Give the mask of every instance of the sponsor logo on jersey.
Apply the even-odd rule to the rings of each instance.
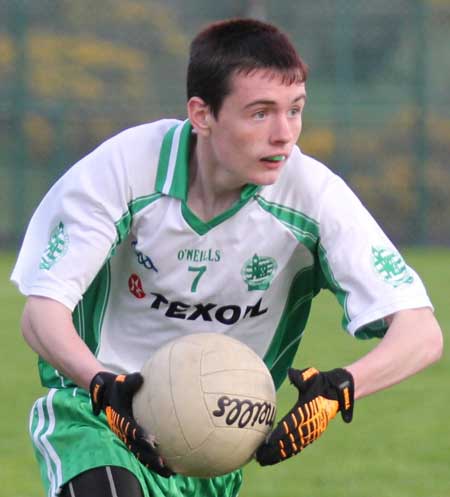
[[[68,249],[69,241],[69,237],[65,230],[64,223],[61,221],[53,230],[50,235],[48,245],[44,253],[41,258],[39,268],[44,270],[48,270],[65,255]]]
[[[129,278],[128,281],[128,285],[130,293],[136,297],[137,299],[141,299],[145,297],[146,295],[143,288],[142,282],[139,276],[138,275],[133,273]]]
[[[262,297],[253,305],[248,305],[244,307],[234,304],[220,306],[214,303],[204,303],[190,304],[179,301],[170,301],[163,295],[152,291],[151,294],[154,298],[150,307],[157,310],[164,312],[166,317],[194,321],[198,319],[210,322],[216,321],[226,325],[232,325],[241,320],[261,316],[267,312],[269,308],[262,308]]]
[[[372,247],[372,263],[376,273],[379,276],[387,283],[395,287],[397,287],[403,284],[411,284],[414,279],[402,257],[399,253],[390,249],[382,247]]]
[[[136,240],[131,242],[131,245],[137,257],[138,263],[142,265],[147,269],[149,270],[153,270],[158,273],[158,270],[154,264],[153,263],[150,257],[137,250],[136,245],[137,247],[137,242]]]
[[[200,249],[182,249],[178,251],[177,256],[178,260],[181,261],[185,260],[191,262],[219,262],[221,259],[221,251],[217,249],[208,249],[204,250]]]
[[[252,258],[247,260],[244,264],[241,270],[241,274],[247,286],[249,291],[260,290],[265,290],[269,288],[275,274],[277,267],[276,261],[272,257],[264,256],[258,256],[256,253]]]

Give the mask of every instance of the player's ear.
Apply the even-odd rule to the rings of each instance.
[[[197,134],[205,137],[210,134],[210,124],[212,116],[209,106],[199,97],[194,96],[189,99],[187,103],[187,111],[189,119],[193,127]]]

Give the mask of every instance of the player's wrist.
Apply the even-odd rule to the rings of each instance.
[[[341,413],[343,420],[347,423],[352,422],[355,397],[355,391],[353,375],[346,369],[341,368],[337,368],[323,373],[326,377],[328,382],[334,390],[336,395],[336,399],[339,404],[339,410]]]
[[[95,415],[99,414],[101,410],[105,410],[108,403],[108,390],[110,390],[118,375],[107,371],[98,371],[92,378],[89,385],[89,390],[91,398],[93,411]]]

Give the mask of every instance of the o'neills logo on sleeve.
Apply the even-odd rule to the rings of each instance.
[[[64,222],[60,221],[58,225],[51,232],[48,244],[41,258],[39,269],[48,270],[66,254],[69,244],[69,237],[65,230]]]

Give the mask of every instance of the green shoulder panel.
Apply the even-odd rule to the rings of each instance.
[[[310,266],[299,271],[295,276],[291,285],[282,315],[271,343],[267,352],[264,358],[266,364],[271,372],[276,388],[280,387],[286,376],[287,370],[292,364],[302,338],[310,312],[311,302],[314,296],[314,267]]]
[[[292,364],[302,338],[309,315],[312,300],[319,290],[317,281],[320,280],[320,275],[317,271],[318,267],[316,254],[319,240],[319,226],[317,222],[303,213],[287,206],[269,201],[260,195],[256,195],[255,199],[262,208],[276,218],[293,234],[300,244],[304,245],[312,254],[315,262],[313,265],[303,268],[294,276],[279,323],[264,360],[271,372],[276,388],[280,387],[286,376],[287,370]]]

